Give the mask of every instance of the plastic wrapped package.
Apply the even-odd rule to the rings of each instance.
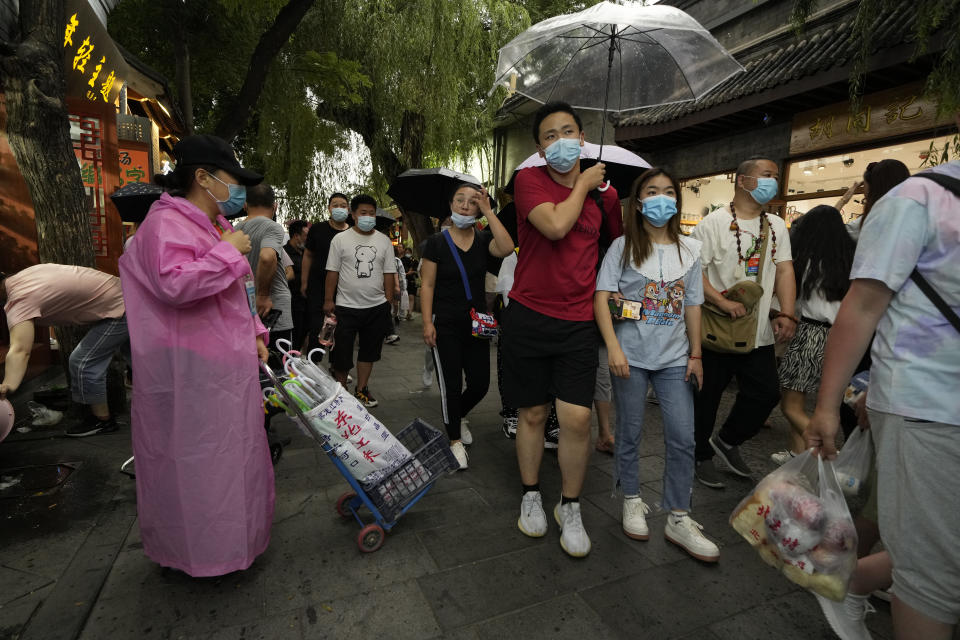
[[[871,431],[855,428],[838,454],[835,464],[836,473],[841,489],[845,495],[856,496],[866,483],[870,471],[874,453]]]

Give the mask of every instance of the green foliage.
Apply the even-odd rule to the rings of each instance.
[[[939,115],[948,115],[960,112],[960,75],[956,71],[960,63],[960,0],[914,0],[912,7],[914,17],[911,36],[915,44],[913,59],[928,53],[932,38],[944,38],[944,47],[926,81],[925,94],[937,102]],[[869,57],[881,44],[873,41],[872,27],[877,16],[903,5],[902,0],[859,0],[852,35],[859,46],[850,79],[850,91],[851,101],[855,108],[862,94],[865,74]],[[791,18],[796,30],[800,32],[806,20],[818,9],[819,0],[795,0]]]

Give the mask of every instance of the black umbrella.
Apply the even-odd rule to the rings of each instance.
[[[389,187],[387,193],[401,208],[442,220],[450,214],[450,200],[451,190],[461,183],[465,182],[480,185],[480,181],[475,177],[445,168],[431,168],[427,169],[411,169],[399,175]]]
[[[130,223],[142,223],[146,216],[151,206],[163,194],[163,189],[158,185],[151,183],[132,182],[125,185],[113,193],[110,197],[119,212],[122,221]]]
[[[378,208],[376,211],[376,224],[375,229],[383,233],[387,233],[392,226],[396,223],[396,217],[383,209]]]
[[[635,179],[652,166],[640,156],[620,147],[613,145],[603,145],[602,150],[600,145],[586,142],[581,150],[580,166],[582,170],[590,167],[597,163],[597,159],[601,154],[606,167],[606,176],[621,198],[626,198]],[[508,193],[513,194],[515,177],[521,169],[533,166],[545,166],[546,162],[538,153],[534,153],[517,166],[504,190]]]

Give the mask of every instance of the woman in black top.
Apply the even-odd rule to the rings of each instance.
[[[470,312],[472,307],[484,311],[484,278],[488,254],[501,258],[513,251],[513,242],[509,234],[492,212],[488,195],[484,188],[464,182],[455,188],[450,199],[452,225],[447,231],[435,234],[426,241],[421,268],[421,300],[424,342],[432,348],[441,392],[441,406],[444,422],[452,449],[462,469],[467,468],[467,456],[463,445],[472,443],[472,436],[461,419],[486,395],[489,384],[489,340],[472,336]],[[472,298],[468,300],[461,275],[444,233],[451,237],[467,275]],[[477,215],[485,215],[489,223],[489,232],[476,231]],[[466,388],[461,384],[465,376]]]

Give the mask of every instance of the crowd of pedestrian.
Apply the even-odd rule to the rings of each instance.
[[[694,484],[723,490],[727,472],[756,479],[741,451],[779,404],[791,427],[785,451],[770,453],[779,465],[811,448],[827,458],[836,454],[838,429],[871,429],[877,448],[869,512],[858,518],[861,558],[844,603],[818,598],[833,628],[844,638],[869,637],[862,623],[871,591],[892,590],[894,625],[929,638],[949,638],[960,614],[960,555],[952,548],[960,507],[953,483],[960,466],[960,322],[955,311],[960,305],[960,163],[952,162],[915,176],[892,159],[872,164],[835,206],[817,206],[788,227],[765,206],[779,193],[779,165],[768,158],[746,158],[735,171],[730,203],[703,219],[690,237],[680,232],[681,186],[664,168],[646,169],[623,195],[607,183],[603,163],[580,167],[583,125],[575,109],[564,103],[547,103],[533,117],[532,135],[545,164],[517,172],[512,205],[498,214],[482,185],[458,183],[448,192],[449,218],[414,252],[376,230],[378,202],[370,195],[333,193],[321,222],[276,223],[277,195],[261,176],[241,166],[228,143],[212,136],[189,136],[175,146],[176,169],[155,179],[164,189],[119,261],[120,278],[77,267],[41,264],[0,280],[11,339],[0,396],[16,391],[24,377],[36,326],[72,324],[92,326],[70,358],[73,398],[89,409],[68,435],[85,436],[118,428],[106,398],[105,372],[115,351],[127,343],[133,375],[131,419],[139,519],[145,554],[158,563],[200,577],[246,569],[269,544],[274,505],[273,471],[264,426],[258,367],[281,337],[307,353],[321,344],[323,327],[336,323],[329,363],[334,378],[352,391],[367,408],[379,405],[371,389],[372,368],[420,304],[423,338],[440,390],[441,416],[459,468],[468,469],[467,448],[481,432],[471,430],[466,416],[489,392],[491,339],[495,340],[504,434],[515,439],[520,485],[518,530],[542,538],[549,528],[542,491],[558,496],[553,511],[565,553],[585,557],[593,547],[579,510],[591,447],[614,456],[614,490],[622,502],[622,532],[633,540],[649,540],[650,499],[641,495],[639,450],[652,388],[663,418],[665,538],[702,562],[718,562],[722,553],[690,513]],[[855,372],[870,370],[869,393],[843,418],[843,392]],[[561,486],[540,488],[543,449],[556,447]],[[864,216],[846,227],[839,211],[862,186],[866,201]],[[721,398],[735,377],[735,403],[717,427]],[[598,439],[591,437],[593,407],[598,415]],[[805,410],[808,396],[817,400],[812,417]],[[235,228],[227,219],[245,213]]]

